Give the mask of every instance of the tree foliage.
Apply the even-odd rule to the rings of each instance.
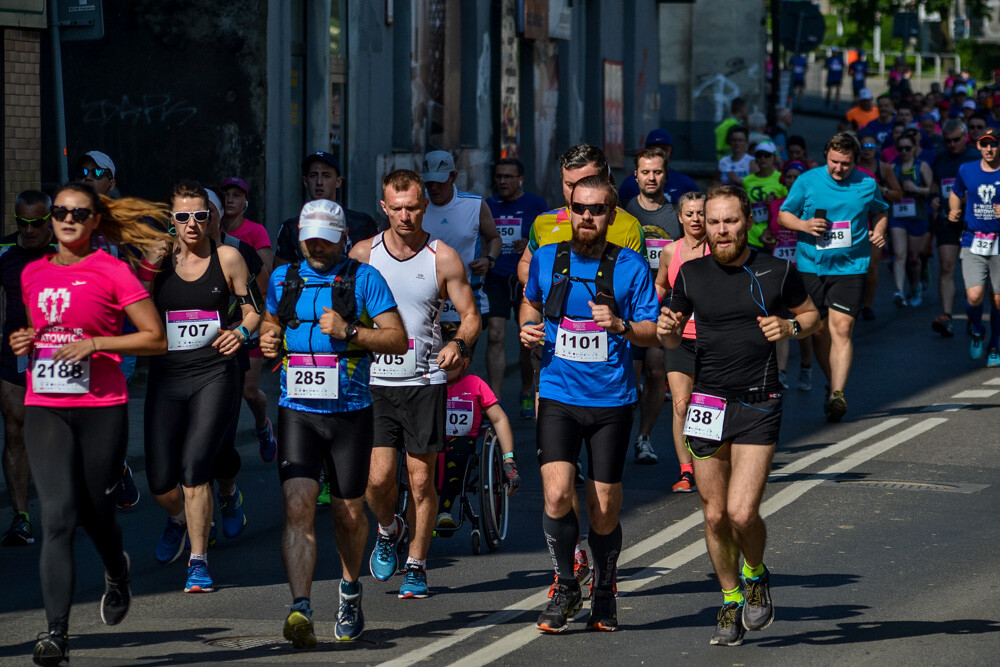
[[[946,31],[950,36],[951,28],[947,23],[955,0],[831,0],[832,7],[848,22],[855,24],[858,29],[858,35],[865,42],[870,43],[877,17],[882,19],[893,16],[897,12],[915,12],[921,4],[928,13],[939,12]],[[965,4],[968,18],[986,18],[990,13],[989,0],[966,0]]]

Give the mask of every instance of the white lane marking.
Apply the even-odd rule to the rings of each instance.
[[[970,406],[966,403],[956,403],[954,404],[936,404],[924,407],[920,412],[954,412]]]
[[[790,484],[763,503],[760,512],[762,517],[766,517],[787,506],[813,488],[827,481],[830,475],[844,473],[935,427],[948,421],[948,418],[928,418],[899,433],[867,447],[838,461],[811,478]],[[704,540],[700,539],[618,583],[619,596],[632,592],[699,557],[706,553]],[[529,626],[504,637],[502,642],[494,642],[452,663],[452,667],[473,667],[493,662],[522,647],[543,634]]]
[[[396,667],[400,667],[414,664],[450,647],[483,630],[505,623],[511,619],[543,605],[547,600],[544,591],[517,602],[499,611],[484,617],[471,624],[425,646],[410,651],[405,655],[382,664]],[[856,445],[904,422],[907,418],[893,418],[884,420],[857,434],[791,462],[777,473],[772,473],[772,479],[796,472],[826,457],[831,456]],[[619,560],[619,568],[649,552],[660,547],[703,523],[703,513],[699,510],[661,531],[622,551]],[[619,585],[620,592],[627,583],[624,579]],[[537,633],[536,629],[528,627],[531,633]]]
[[[961,391],[950,398],[957,399],[989,398],[1000,392],[1000,389],[974,389],[970,390]]]
[[[983,383],[985,385],[1000,385],[1000,377],[996,378],[993,378]]]

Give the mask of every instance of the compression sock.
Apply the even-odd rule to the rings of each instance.
[[[578,586],[574,574],[574,553],[579,537],[579,522],[575,511],[572,507],[565,515],[559,518],[550,517],[547,513],[543,513],[543,530],[552,562],[560,583],[573,587]]]
[[[982,322],[984,305],[982,302],[977,306],[973,306],[967,302],[966,309],[967,314],[973,333],[978,335],[982,335],[984,331],[983,320]]]
[[[207,554],[197,554],[191,551],[189,559],[189,564],[193,561],[198,560],[203,561],[207,566],[208,558]]]
[[[693,463],[686,463],[680,465],[680,469],[682,473],[687,472],[693,475],[694,473]]]
[[[399,521],[395,516],[390,526],[386,527],[379,524],[378,530],[380,534],[384,536],[391,537],[395,536],[399,531]]]
[[[308,613],[311,613],[311,605],[309,597],[300,597],[294,599],[291,611],[296,611]]]
[[[426,570],[426,559],[419,559],[412,557],[408,557],[406,563],[406,567],[408,567],[412,564],[418,565],[421,569]]]
[[[991,309],[990,314],[990,339],[986,349],[995,349],[1000,347],[1000,310],[995,309]]]
[[[736,588],[730,591],[723,590],[724,598],[724,604],[727,604],[731,602],[735,602],[742,606],[744,602],[744,596],[739,585]]]
[[[592,527],[587,538],[592,550],[596,572],[595,587],[600,590],[612,591],[615,583],[617,564],[622,544],[622,529],[619,522],[610,534],[605,535],[597,534]]]
[[[183,525],[185,522],[185,513],[183,509],[176,515],[170,515],[170,519],[179,525]]]
[[[745,559],[742,568],[742,574],[745,579],[755,579],[763,574],[765,570],[763,563],[761,563],[756,566],[750,566],[748,562]]]
[[[342,579],[340,586],[340,592],[345,595],[351,596],[356,595],[360,592],[360,582],[356,581],[350,582],[344,579]]]

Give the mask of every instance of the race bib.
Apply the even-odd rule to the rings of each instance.
[[[564,317],[558,329],[554,352],[556,357],[572,361],[585,362],[606,362],[608,358],[608,340],[606,330],[591,320],[574,321]]]
[[[797,245],[795,242],[780,243],[773,249],[773,257],[787,261],[788,261],[794,264],[796,261],[796,249]]]
[[[416,358],[413,338],[409,340],[409,347],[406,353],[401,355],[379,354],[374,354],[374,360],[371,365],[370,370],[371,377],[393,378],[406,378],[413,377],[416,373]]]
[[[472,429],[474,405],[472,401],[456,399],[450,399],[447,401],[446,424],[446,435],[460,437],[469,435]]]
[[[58,347],[36,347],[31,367],[32,381],[32,388],[35,393],[56,394],[85,394],[89,393],[90,373],[90,358],[75,362],[64,360],[57,361],[52,358]]]
[[[461,316],[450,300],[446,300],[442,308],[440,319],[441,322],[461,322]],[[483,288],[474,288],[474,298],[480,313],[489,313],[489,300]]]
[[[657,239],[647,238],[645,242],[647,251],[647,258],[651,269],[658,270],[660,265],[660,256],[664,248],[672,242],[670,239]]]
[[[954,186],[956,180],[954,177],[949,179],[942,179],[940,186],[941,196],[946,199],[949,197],[952,190]],[[942,204],[942,208],[946,205]]]
[[[726,404],[726,399],[698,393],[694,393],[691,397],[683,431],[684,435],[696,437],[714,441],[721,441]]]
[[[998,254],[998,235],[994,233],[988,234],[975,232],[971,248],[971,253],[983,256],[993,256]]]
[[[166,316],[166,331],[169,351],[197,349],[210,345],[218,335],[218,330],[221,326],[218,311],[183,310],[181,311],[167,311]]]
[[[912,218],[916,216],[916,203],[915,199],[910,198],[906,198],[892,205],[893,217],[898,218]]]
[[[521,219],[517,218],[497,218],[495,221],[496,227],[502,241],[502,254],[509,254],[514,252],[514,242],[520,238],[521,228]]]
[[[832,249],[842,249],[851,247],[851,225],[850,221],[830,222],[830,227],[822,233],[821,237],[817,240],[816,245],[817,249],[823,250]]]
[[[339,368],[337,355],[331,354],[303,355],[293,354],[288,357],[286,372],[286,393],[289,398],[306,399],[337,399],[339,394]]]
[[[767,223],[769,220],[769,215],[766,203],[756,203],[752,205],[752,212],[754,223]]]

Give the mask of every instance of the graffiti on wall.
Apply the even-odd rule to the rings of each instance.
[[[741,95],[741,87],[733,78],[745,78],[751,81],[757,77],[759,72],[759,65],[748,66],[745,60],[741,57],[736,57],[726,61],[724,72],[714,72],[704,73],[696,76],[695,80],[697,84],[693,92],[693,96],[696,101],[703,96],[710,100],[712,105],[714,122],[721,122],[728,113],[732,100]]]
[[[161,125],[171,128],[183,125],[196,115],[199,110],[187,100],[175,99],[171,93],[141,95],[138,102],[133,102],[129,95],[122,95],[120,99],[107,99],[81,102],[82,118],[83,123],[95,123],[103,126],[116,121],[122,124],[139,125]]]

